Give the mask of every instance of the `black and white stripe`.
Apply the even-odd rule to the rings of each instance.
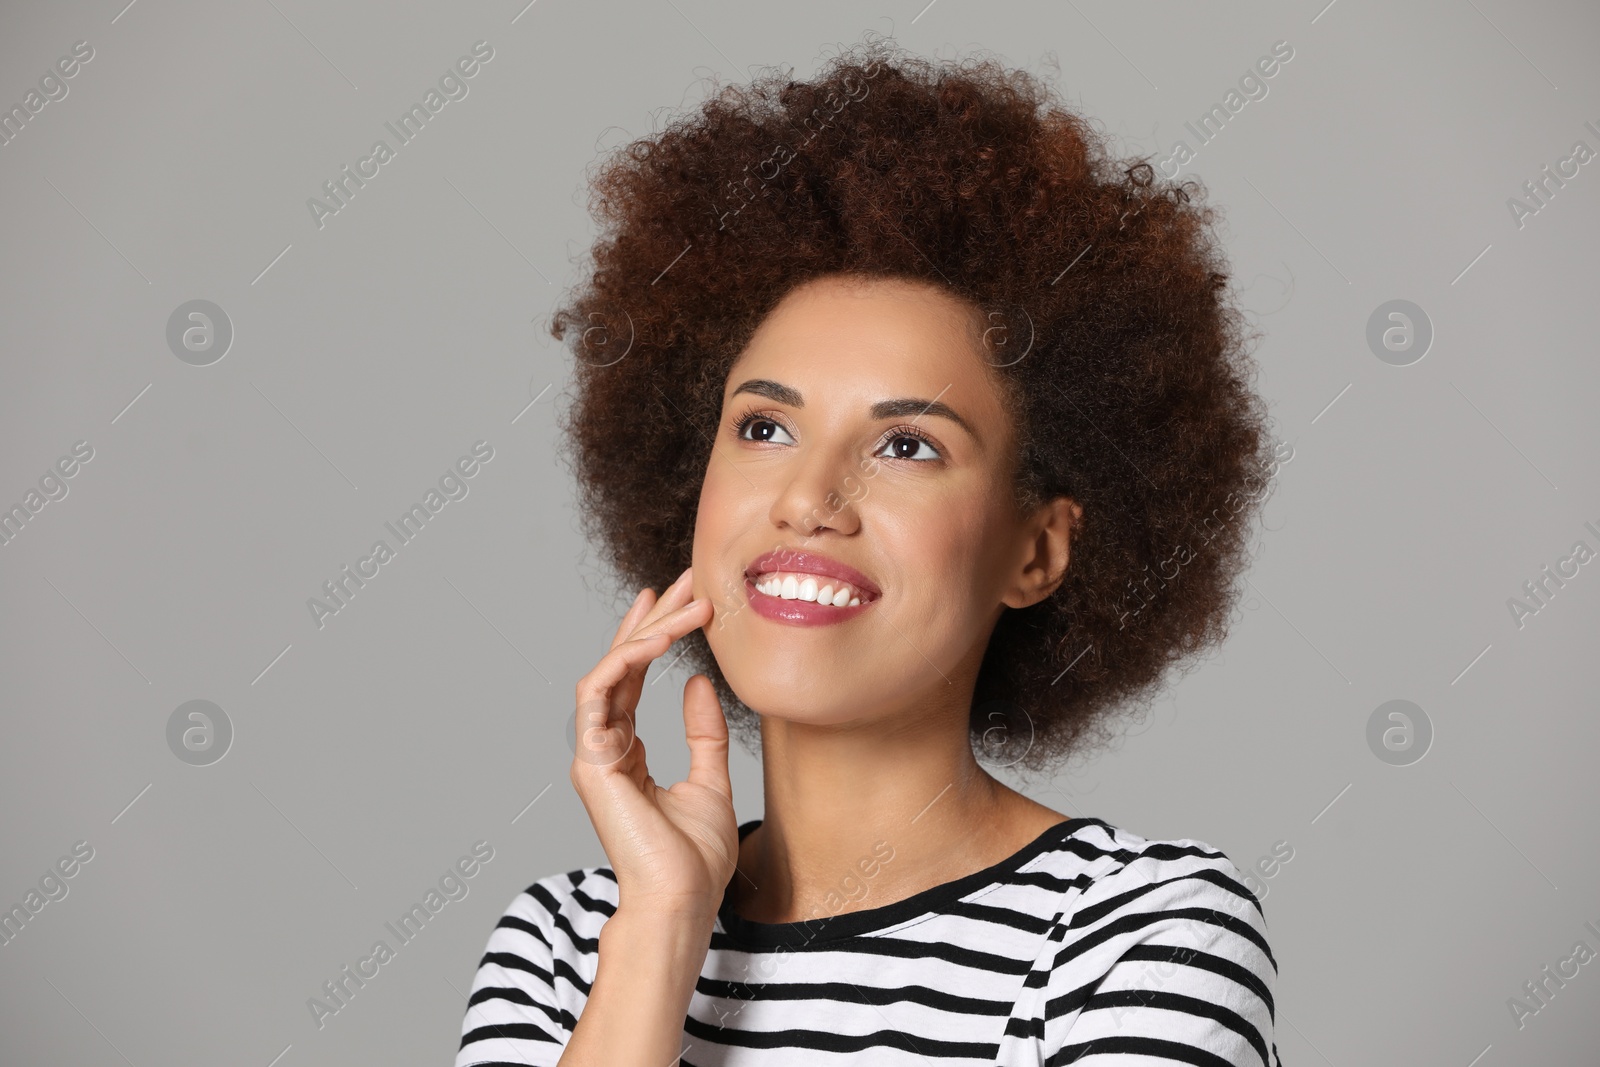
[[[1180,1063],[1216,1067],[1282,1067],[1274,1042],[1276,968],[1260,905],[1226,855],[1196,840],[1151,841],[1090,817],[1062,822],[998,865],[888,905],[785,925],[749,922],[723,907],[685,1021],[683,1067],[827,1067],[846,1064],[1044,1067],[1070,1063],[1098,1067]],[[545,1067],[556,1064],[586,1001],[597,970],[599,930],[617,906],[614,873],[601,866],[541,878],[514,899],[491,934],[471,992],[455,1067]],[[740,826],[741,839],[759,823]]]

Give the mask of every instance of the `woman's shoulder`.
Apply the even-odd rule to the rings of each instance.
[[[552,898],[562,901],[581,899],[608,902],[614,909],[617,899],[617,881],[614,872],[607,866],[591,866],[550,874],[538,879],[526,888],[523,893],[541,898]]]
[[[1207,867],[1238,870],[1224,851],[1205,840],[1190,837],[1150,838],[1123,826],[1095,817],[1081,817],[1064,820],[1047,837],[1049,847],[1043,851],[1057,862],[1081,866],[1095,879],[1117,876],[1131,869],[1148,870],[1175,864],[1184,867]]]
[[[1074,913],[1079,923],[1113,910],[1138,910],[1159,900],[1168,907],[1177,904],[1221,910],[1238,916],[1251,926],[1265,927],[1260,900],[1250,886],[1250,880],[1224,851],[1205,840],[1189,837],[1149,838],[1127,828],[1096,818],[1077,818],[1061,824],[1060,832],[1040,857],[1039,865],[1071,881],[1078,897]]]
[[[1098,819],[1074,820],[1049,855],[1056,876],[1073,881],[1075,891],[1058,920],[1061,928],[1056,936],[1066,942],[1123,938],[1134,942],[1173,933],[1220,946],[1256,971],[1276,973],[1277,963],[1271,950],[1264,908],[1248,877],[1225,852],[1206,841],[1190,837],[1150,838]]]
[[[1142,1051],[1151,1043],[1186,1051],[1184,1062],[1278,1064],[1273,1034],[1278,965],[1270,946],[1262,904],[1245,875],[1222,850],[1196,837],[1149,838],[1095,818],[1068,825],[1046,861],[1055,876],[1073,883],[1059,907],[1029,981],[1039,992],[1028,1008],[1046,1047],[1066,1061],[1090,1051]]]
[[[597,951],[599,929],[616,910],[618,899],[618,883],[610,867],[596,866],[573,869],[541,877],[517,893],[506,908],[498,926],[533,927],[549,945],[552,932],[562,935],[559,939],[584,951]]]

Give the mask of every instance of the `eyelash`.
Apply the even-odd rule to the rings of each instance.
[[[936,462],[944,458],[941,447],[931,438],[913,426],[901,425],[886,431],[880,442],[880,448],[892,441],[902,437],[912,437],[924,443],[937,454],[937,459],[932,460],[895,456],[889,458],[920,464]],[[747,440],[744,436],[744,430],[756,421],[770,421],[789,432],[788,427],[772,413],[756,409],[749,409],[734,422],[732,432],[735,440]]]

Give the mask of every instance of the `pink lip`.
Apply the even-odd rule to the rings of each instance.
[[[791,600],[769,595],[758,590],[748,576],[745,580],[745,591],[748,602],[757,614],[765,618],[792,625],[805,626],[823,626],[846,621],[867,610],[876,603],[876,599],[862,602],[854,606],[835,606],[797,599]]]
[[[881,597],[881,590],[868,578],[856,569],[816,553],[790,549],[767,552],[753,561],[745,572],[746,579],[752,579],[766,572],[777,571],[807,573],[834,578],[847,582],[858,590],[870,593],[873,601],[863,601],[861,608]],[[790,603],[809,603],[796,601]]]
[[[855,569],[816,553],[787,549],[768,552],[754,560],[747,569],[745,579],[746,598],[757,614],[777,622],[801,626],[821,626],[847,621],[869,608],[881,598],[881,590],[863,574]],[[789,600],[762,593],[755,586],[754,579],[762,573],[773,571],[807,573],[848,582],[859,592],[870,598],[854,606],[839,607],[801,600]]]

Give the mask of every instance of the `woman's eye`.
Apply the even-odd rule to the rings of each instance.
[[[739,436],[743,439],[763,442],[784,443],[793,443],[791,437],[787,441],[781,440],[775,440],[773,434],[781,434],[788,438],[787,431],[779,424],[771,419],[761,418],[753,418],[746,422],[744,426],[740,428]]]
[[[942,458],[936,449],[928,442],[919,437],[909,434],[899,434],[885,442],[884,448],[891,450],[891,458],[924,461],[929,461]],[[920,450],[925,450],[927,454],[919,454]]]
[[[887,439],[877,455],[883,456],[885,450],[889,450],[889,458],[926,462],[943,459],[942,454],[928,441],[912,433],[896,433]],[[773,419],[757,416],[749,416],[736,424],[735,435],[738,439],[760,443],[793,444],[793,439],[782,425]]]

